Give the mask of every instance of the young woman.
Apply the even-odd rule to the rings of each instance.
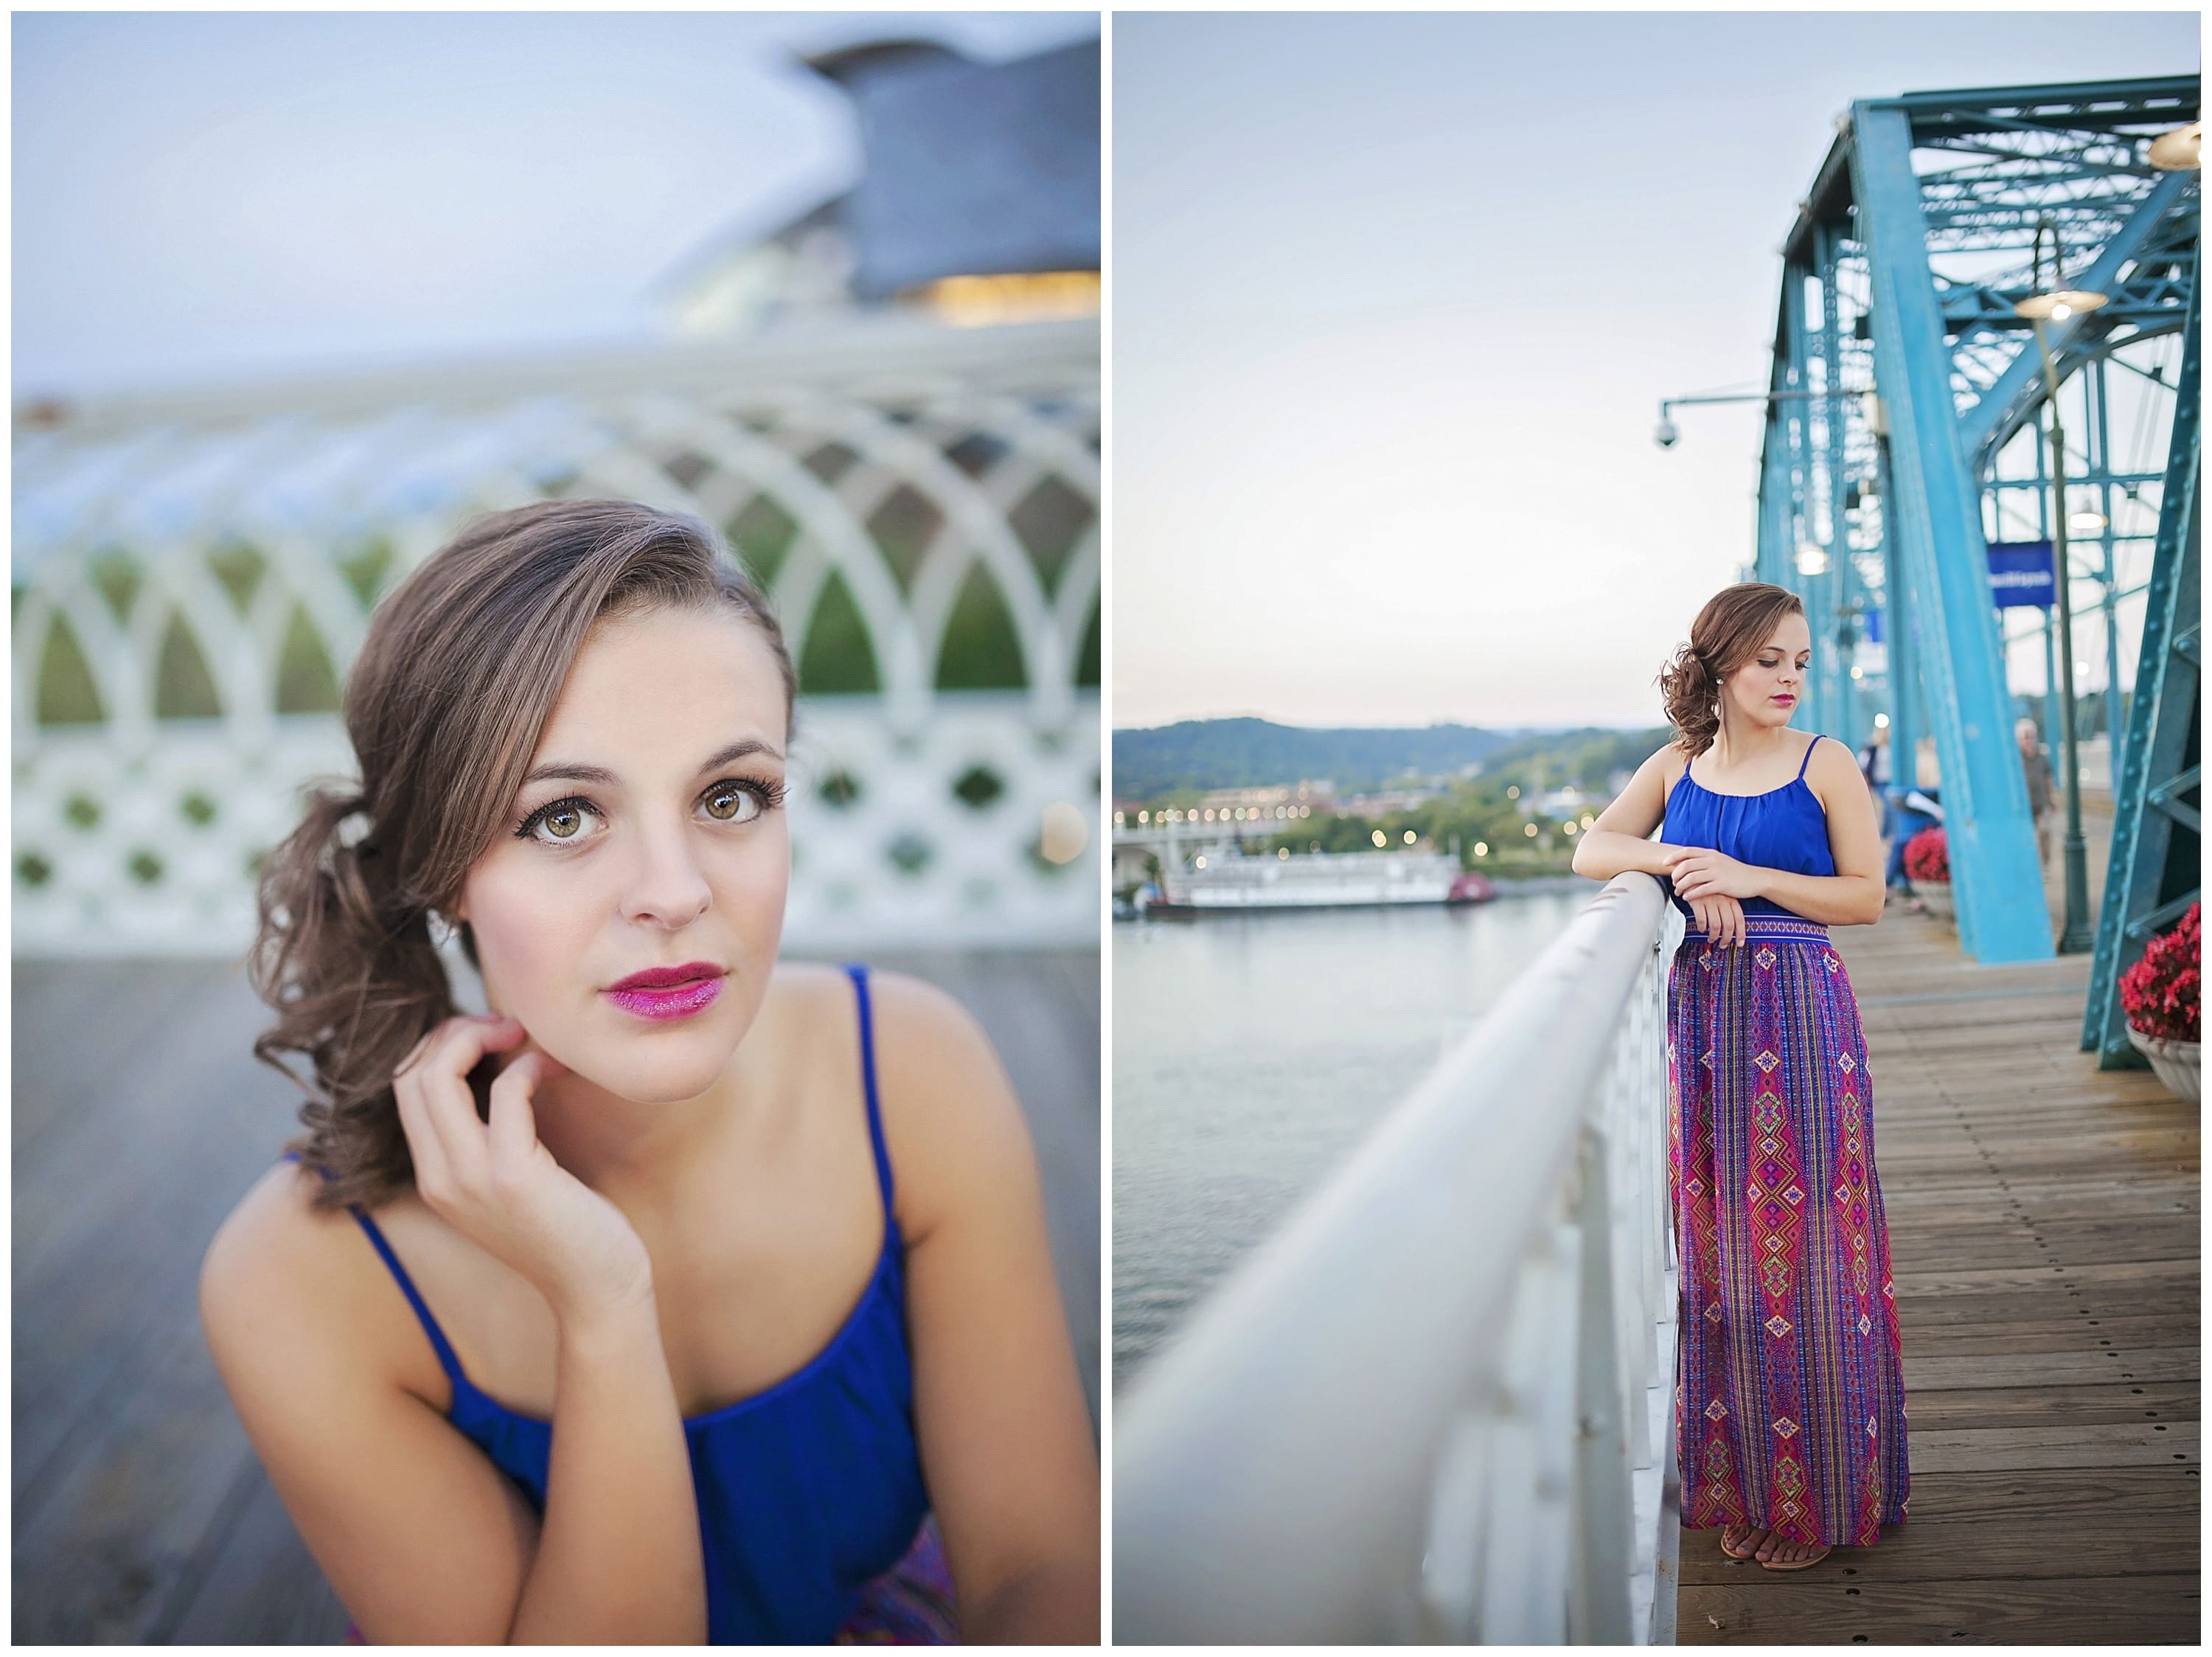
[[[377,611],[347,691],[359,790],[316,793],[302,825],[264,865],[255,984],[278,1014],[257,1051],[309,1060],[303,1136],[245,1197],[213,1240],[201,1276],[202,1318],[222,1376],[278,1494],[367,1641],[784,1642],[945,1636],[949,1588],[967,1640],[1096,1642],[1098,1622],[1098,1468],[1048,1256],[1037,1176],[1019,1108],[986,1037],[953,1002],[915,980],[777,960],[791,855],[784,810],[794,673],[775,622],[702,524],[621,501],[547,502],[477,521]],[[491,1015],[459,1016],[436,939],[457,931]]]
[[[1726,588],[1706,605],[1660,683],[1678,740],[1650,758],[1577,846],[1575,869],[1599,880],[1633,868],[1663,877],[1692,918],[1669,979],[1670,1172],[1681,1289],[1676,1423],[1685,1525],[1696,1529],[1724,1524],[1723,1550],[1774,1569],[1805,1569],[1837,1544],[1874,1545],[1881,1525],[1905,1520],[1908,1488],[1901,1351],[1882,1200],[1875,1166],[1870,1077],[1857,1007],[1828,928],[1876,922],[1884,902],[1878,826],[1869,795],[1849,747],[1789,729],[1811,655],[1811,637],[1797,597],[1773,585],[1747,583]]]

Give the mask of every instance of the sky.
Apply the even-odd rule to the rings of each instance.
[[[1751,559],[1761,411],[1757,404],[1679,410],[1680,442],[1663,453],[1651,441],[1661,399],[1765,387],[1781,269],[1778,247],[1851,100],[1910,91],[2196,72],[2197,14],[2007,11],[1970,14],[1117,15],[1114,23],[1112,716],[1121,728],[1250,713],[1300,725],[1663,723],[1652,679],[1702,603]]]
[[[768,231],[851,182],[860,164],[858,134],[844,94],[799,65],[794,57],[887,35],[934,38],[989,61],[1020,56],[1099,33],[1091,13],[22,13],[13,15],[13,391],[17,397],[210,385],[362,367],[645,343],[660,338],[649,290],[685,257],[737,225]]]

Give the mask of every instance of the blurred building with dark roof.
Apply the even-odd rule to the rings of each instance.
[[[883,40],[806,59],[807,67],[848,94],[860,127],[864,168],[854,184],[764,235],[754,227],[717,239],[680,264],[656,289],[673,329],[692,338],[746,333],[798,318],[884,308],[916,308],[952,324],[975,325],[1097,314],[1100,293],[1101,48],[1095,38],[1003,64],[977,63],[936,42]]]

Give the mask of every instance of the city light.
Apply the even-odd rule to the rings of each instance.
[[[1474,855],[1479,858],[1483,858],[1488,856],[1490,849],[1486,842],[1478,841],[1474,847]]]
[[[1409,829],[1404,832],[1404,841],[1408,846],[1416,843],[1416,834],[1415,831]]]
[[[1374,844],[1378,850],[1387,845],[1387,838],[1383,832],[1378,829],[1372,832],[1371,838]]]
[[[1572,838],[1577,831],[1577,825],[1572,819],[1562,824],[1562,832],[1566,837]]]
[[[1194,860],[1194,867],[1199,869],[1204,869],[1207,865],[1207,858],[1203,855],[1200,855]]]
[[[1520,796],[1520,790],[1517,785],[1508,786],[1506,792],[1506,797],[1510,800],[1517,800]]]
[[[1528,838],[1535,838],[1539,832],[1538,825],[1532,822],[1524,825],[1524,835]]]
[[[1886,729],[1889,728],[1890,721],[1887,713],[1876,713],[1874,722],[1876,729]]]

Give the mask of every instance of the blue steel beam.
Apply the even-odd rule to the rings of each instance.
[[[2045,396],[2041,356],[2024,341],[2011,366],[1962,419],[1964,448],[1978,472],[2012,435],[2033,417]],[[2167,216],[2195,194],[2195,175],[2172,172],[2160,177],[2123,228],[2101,250],[2087,271],[2069,278],[2080,287],[2100,292],[2118,284],[2123,267],[2132,263]],[[2054,361],[2077,338],[2103,332],[2112,323],[2096,320],[2106,314],[2101,309],[2048,327]]]
[[[2201,802],[2201,767],[2188,752],[2193,737],[2201,745],[2200,428],[2201,307],[2193,307],[2187,324],[2153,571],[2147,596],[2139,664],[2123,761],[2115,785],[2115,819],[2081,1045],[2099,1054],[2100,1069],[2127,1068],[2142,1063],[2129,1045],[2117,979],[2141,957],[2151,936],[2199,894],[2201,877],[2193,883],[2202,819],[2181,797],[2194,791]],[[2188,832],[2174,857],[2177,829]]]
[[[1854,102],[1850,161],[1861,240],[1867,245],[1873,288],[1872,328],[1876,376],[1889,414],[1898,581],[1927,647],[1917,661],[1936,745],[1960,939],[1966,953],[1987,964],[2048,959],[2053,951],[2021,760],[2011,738],[2011,701],[1989,586],[1979,489],[1963,449],[1951,385],[1952,362],[1930,265],[1919,184],[1911,167],[1912,117],[1893,102]]]

